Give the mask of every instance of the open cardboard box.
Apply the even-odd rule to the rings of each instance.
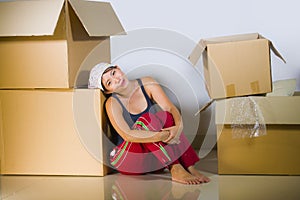
[[[248,97],[239,97],[216,101],[216,116],[217,132],[218,170],[219,174],[267,174],[290,175],[300,175],[300,146],[300,96],[298,92],[295,96],[278,96],[260,97],[256,96]],[[256,137],[234,137],[234,131],[238,131],[247,132],[249,127],[255,127],[251,120],[246,120],[249,124],[243,124],[239,127],[234,126],[235,119],[242,118],[250,113],[246,113],[242,116],[238,116],[230,109],[239,109],[239,107],[232,107],[238,105],[242,105],[244,100],[249,100],[250,97],[253,102],[252,107],[257,110],[257,114],[261,116],[264,121],[266,134]],[[264,131],[264,127],[259,131]]]
[[[246,34],[205,39],[201,39],[198,44],[193,50],[189,58],[192,64],[196,65],[202,55],[204,70],[204,75],[209,95],[213,99],[220,99],[230,97],[243,96],[268,93],[272,91],[271,67],[270,58],[271,60],[270,49],[281,59],[285,62],[283,58],[273,45],[271,41],[256,33]]]
[[[106,149],[109,148],[109,132],[103,110],[103,103],[105,99],[100,90],[76,89],[52,89],[30,90],[0,90],[0,174],[37,175],[73,175],[96,176],[103,176],[110,171],[106,164]]]
[[[18,1],[0,2],[0,88],[64,88],[83,87],[87,86],[89,70],[98,62],[110,62],[110,36],[124,33],[124,30],[113,9],[109,3],[105,2],[95,2],[80,0],[40,0],[34,1],[26,0]]]

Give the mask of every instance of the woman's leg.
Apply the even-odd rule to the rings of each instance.
[[[197,177],[200,182],[208,182],[211,180],[210,179],[201,174],[194,166],[200,159],[193,148],[191,147],[190,143],[187,139],[183,132],[182,132],[180,136],[180,144],[174,145],[170,145],[168,146],[172,146],[174,153],[178,156],[178,160],[181,165],[191,174]],[[174,125],[173,117],[172,117],[171,113],[167,112],[159,112],[161,113],[157,113],[157,116],[163,121],[164,119],[165,124],[165,128],[169,127]],[[168,149],[167,147],[164,148]]]
[[[190,143],[186,137],[183,132],[180,135],[180,139],[179,137],[180,142],[179,144],[169,145],[168,145],[164,143],[164,147],[169,151],[167,152],[174,152],[173,155],[174,153],[173,159],[178,159],[181,164],[186,168],[192,165],[193,165],[200,160],[198,156],[194,150],[191,146]],[[164,128],[167,128],[173,126],[174,122],[172,114],[170,112],[162,111],[161,111],[156,113],[156,115],[164,125],[163,129]]]
[[[144,174],[153,170],[154,169],[158,169],[160,168],[160,164],[157,160],[148,149],[143,146],[143,145],[139,143],[134,143],[125,141],[116,147],[114,149],[110,154],[110,157],[111,165],[117,170],[121,173],[126,174],[135,175]]]

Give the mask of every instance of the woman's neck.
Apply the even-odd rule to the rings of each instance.
[[[127,87],[122,90],[122,91],[116,93],[119,95],[119,96],[125,99],[129,99],[136,90],[138,87],[138,85],[137,80],[130,80],[128,83]]]

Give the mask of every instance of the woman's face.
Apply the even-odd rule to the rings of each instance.
[[[104,92],[108,93],[117,92],[121,90],[126,87],[128,83],[128,79],[118,66],[115,67],[117,68],[112,68],[108,71],[102,75],[102,84],[106,91]]]

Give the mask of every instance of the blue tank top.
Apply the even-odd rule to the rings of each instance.
[[[144,95],[147,102],[147,106],[146,109],[142,112],[138,114],[133,114],[129,113],[125,106],[123,104],[118,97],[114,94],[112,94],[112,98],[113,97],[119,102],[122,107],[123,113],[122,113],[125,120],[129,126],[130,127],[134,126],[133,125],[139,117],[145,113],[149,112],[153,113],[157,112],[157,107],[153,105],[156,105],[150,98],[146,92],[143,85],[141,80],[139,79],[137,79],[138,82]]]

